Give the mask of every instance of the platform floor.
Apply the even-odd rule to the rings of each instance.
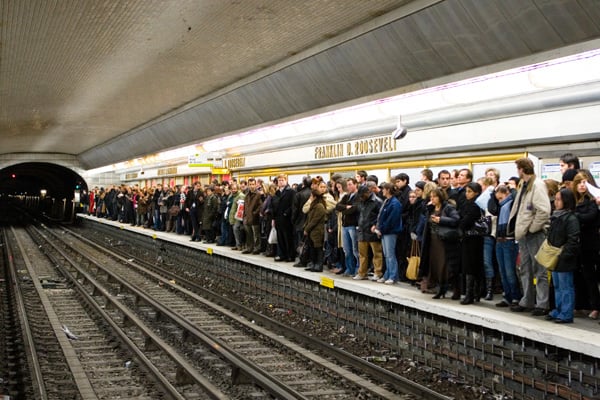
[[[541,317],[534,317],[527,313],[515,313],[506,308],[499,308],[494,306],[502,298],[496,294],[493,301],[481,301],[472,305],[462,305],[448,298],[438,300],[432,299],[432,294],[424,294],[408,283],[400,283],[388,285],[367,280],[358,281],[348,277],[332,274],[327,271],[319,273],[305,271],[301,268],[294,268],[290,262],[276,262],[271,258],[267,258],[261,255],[247,255],[223,246],[217,246],[189,241],[189,236],[156,231],[104,219],[78,214],[82,218],[171,242],[239,260],[259,266],[317,282],[333,284],[334,288],[338,288],[435,314],[503,332],[590,356],[600,358],[600,322],[583,317],[576,317],[573,324],[556,324]]]

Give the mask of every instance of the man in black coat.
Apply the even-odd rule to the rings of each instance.
[[[306,175],[303,179],[301,188],[295,195],[292,219],[294,226],[295,233],[294,240],[295,238],[294,248],[297,248],[299,244],[303,239],[304,226],[306,219],[306,215],[302,211],[303,206],[307,202],[311,195],[311,177]],[[297,263],[293,265],[295,267],[306,268],[308,260],[303,260],[299,258]]]
[[[274,226],[277,232],[277,250],[278,254],[275,258],[275,261],[286,261],[295,262],[296,252],[294,245],[294,227],[292,219],[294,201],[296,192],[288,185],[287,176],[282,174],[277,177],[278,190],[273,201],[273,215]]]

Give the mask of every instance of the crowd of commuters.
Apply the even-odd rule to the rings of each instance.
[[[86,209],[97,216],[154,229],[190,236],[190,240],[230,247],[245,254],[261,254],[309,271],[322,272],[325,266],[332,273],[358,280],[370,279],[385,284],[408,281],[405,275],[410,248],[416,243],[422,251],[417,281],[409,282],[438,299],[444,298],[450,289],[453,299],[465,304],[494,299],[495,286],[501,285],[502,300],[495,305],[516,312],[527,312],[560,323],[571,323],[575,312],[585,310],[590,319],[600,318],[600,295],[597,282],[597,270],[600,265],[600,197],[592,194],[597,186],[591,172],[580,168],[578,158],[566,153],[560,160],[562,181],[543,180],[535,175],[533,162],[528,157],[515,160],[517,175],[501,182],[499,170],[488,168],[484,176],[474,181],[470,169],[440,170],[435,180],[431,169],[424,170],[412,189],[408,174],[400,173],[389,182],[379,183],[377,177],[360,170],[350,179],[335,175],[327,182],[320,177],[304,177],[301,183],[290,185],[286,175],[280,175],[270,183],[255,179],[187,186],[142,188],[125,186],[96,189],[86,197]],[[535,260],[535,255],[546,238],[554,245],[563,248],[557,268],[551,274]]]

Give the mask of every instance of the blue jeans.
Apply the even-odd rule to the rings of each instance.
[[[387,280],[390,279],[396,282],[399,280],[398,271],[398,261],[396,257],[396,250],[397,234],[386,234],[381,237],[383,253],[385,260],[386,270],[384,274],[383,278]]]
[[[573,308],[574,310],[575,294],[573,272],[552,272],[552,277],[555,293],[555,309],[550,312],[550,315],[554,318],[562,320],[572,321],[574,316]]]
[[[358,243],[356,227],[353,226],[349,227],[342,227],[342,243],[345,256],[345,261],[346,269],[345,274],[354,276],[357,272],[358,268],[359,253],[358,248]]]
[[[231,236],[230,238],[231,230],[230,232],[231,227],[228,221],[222,218],[221,223],[221,237],[219,243],[220,245],[224,245],[227,246],[231,244]]]
[[[517,243],[513,239],[509,240],[496,242],[496,255],[498,262],[500,275],[504,293],[504,297],[507,302],[519,301],[521,297],[521,293],[516,272],[516,263],[519,249]]]
[[[483,259],[485,279],[494,279],[494,271],[493,256],[494,250],[495,238],[491,236],[484,236],[483,242],[484,248],[483,254],[484,260]]]

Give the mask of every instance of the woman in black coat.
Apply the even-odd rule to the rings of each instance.
[[[419,274],[426,273],[421,284],[422,291],[425,291],[427,287],[427,281],[435,281],[439,282],[439,289],[434,298],[438,299],[444,297],[447,290],[449,281],[453,282],[458,280],[456,267],[459,257],[458,250],[458,241],[443,240],[439,234],[440,226],[453,229],[457,229],[459,219],[459,215],[455,207],[446,201],[446,193],[440,189],[436,189],[431,192],[430,197],[431,203],[427,209],[428,212],[423,233],[423,248],[421,262],[422,268],[419,269]],[[453,296],[454,300],[456,294],[460,299],[460,293],[455,286]]]
[[[552,273],[552,281],[554,285],[555,301],[555,308],[545,318],[558,323],[572,323],[575,298],[575,292],[573,278],[573,272],[578,266],[580,227],[578,219],[575,214],[575,196],[570,189],[563,188],[555,195],[555,210],[552,215],[547,240],[553,246],[562,247],[555,269]]]
[[[481,218],[482,211],[475,202],[476,198],[480,195],[482,190],[480,185],[475,182],[471,182],[466,185],[466,200],[460,210],[460,216],[459,227],[464,234],[461,244],[461,256],[462,272],[465,277],[465,296],[460,304],[471,304],[475,301],[479,301],[480,293],[479,284],[483,276],[483,236],[475,234],[470,234],[474,228],[475,222]]]
[[[585,173],[580,172],[573,178],[572,187],[574,193],[576,205],[575,212],[580,225],[580,255],[579,262],[580,270],[575,272],[574,277],[576,292],[576,308],[580,305],[584,305],[591,311],[588,317],[594,320],[600,318],[600,294],[596,274],[598,255],[600,248],[600,238],[599,231],[600,213],[593,196],[588,190],[587,183],[595,185],[595,181],[589,182],[588,179],[593,179],[593,177],[588,178]]]

